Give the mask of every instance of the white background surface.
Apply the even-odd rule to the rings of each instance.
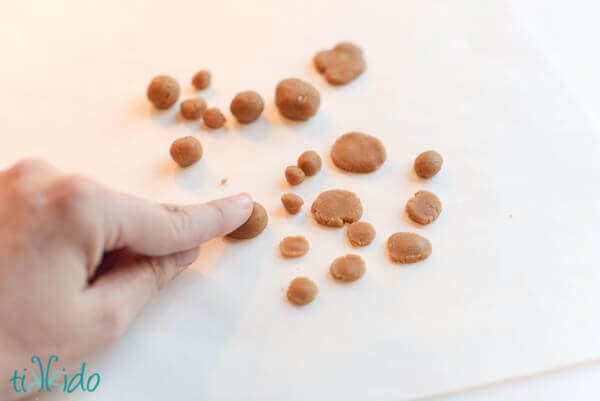
[[[200,261],[148,309],[118,346],[89,364],[102,373],[102,389],[79,399],[114,399],[126,391],[131,399],[231,400],[278,399],[350,399],[405,400],[458,391],[600,358],[600,322],[593,318],[600,299],[597,244],[600,237],[598,134],[593,101],[600,99],[582,77],[588,67],[577,61],[580,35],[566,40],[557,27],[563,13],[531,3],[515,6],[504,1],[461,1],[451,2],[274,2],[170,2],[166,5],[77,2],[30,7],[16,2],[3,4],[0,41],[6,61],[0,67],[0,121],[3,140],[0,156],[5,166],[26,155],[43,156],[66,170],[87,173],[116,188],[159,201],[194,202],[246,190],[266,206],[272,220],[268,230],[255,240],[236,244],[218,239],[204,246]],[[289,189],[282,179],[282,169],[307,148],[316,149],[326,160],[323,172],[294,189],[306,199],[305,212],[319,192],[336,186],[358,192],[365,206],[364,218],[378,229],[376,242],[367,249],[350,250],[342,230],[327,230],[315,225],[306,213],[291,218],[282,211],[278,197]],[[199,124],[181,122],[175,111],[155,113],[145,99],[145,87],[154,74],[169,73],[182,82],[184,98],[193,95],[188,81],[200,67],[213,70],[213,88],[204,94],[209,103],[225,109],[238,90],[256,89],[266,98],[266,113],[256,124],[241,127],[230,121],[227,131],[207,132]],[[358,129],[382,138],[390,159],[377,173],[367,176],[344,175],[330,164],[327,150],[338,135]],[[456,399],[545,399],[562,394],[569,398],[598,379],[597,369],[589,366],[573,371],[451,398]],[[358,80],[345,88],[330,88],[309,63],[314,52],[343,40],[354,40],[365,49],[369,70]],[[298,76],[318,86],[324,98],[317,117],[301,125],[280,119],[272,103],[275,83],[287,76]],[[429,261],[408,267],[390,265],[383,248],[389,233],[405,230],[417,231],[431,239],[435,250]],[[405,201],[421,187],[436,192],[444,201],[444,212],[436,223],[422,229],[410,223],[402,212]],[[360,282],[344,287],[326,278],[329,261],[351,251],[366,258],[369,270]],[[167,156],[172,139],[196,134],[205,147],[205,159],[186,171],[177,170]],[[284,300],[284,287],[297,274],[312,276],[322,290],[317,301],[305,309],[292,308]],[[422,149],[438,148],[446,160],[443,171],[431,182],[419,181],[411,172],[412,160]],[[289,234],[305,234],[312,244],[308,257],[284,262],[275,251],[279,240]],[[230,183],[218,186],[224,176]]]

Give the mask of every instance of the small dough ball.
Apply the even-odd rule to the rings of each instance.
[[[291,214],[297,214],[301,209],[304,203],[303,199],[299,196],[295,194],[291,193],[287,193],[281,196],[281,200],[283,205],[287,211]]]
[[[264,108],[264,103],[262,98],[256,91],[246,91],[237,94],[232,101],[230,107],[231,112],[240,123],[250,123],[256,120],[262,112]]]
[[[332,160],[336,166],[343,170],[355,173],[369,173],[378,169],[386,161],[386,153],[385,148],[378,138],[358,132],[350,132],[337,139],[332,148],[331,153]]]
[[[443,163],[443,159],[441,155],[435,151],[431,150],[422,153],[417,157],[414,163],[414,169],[417,175],[423,178],[431,178],[439,172],[441,168]]]
[[[440,200],[434,193],[423,190],[415,193],[414,197],[409,200],[406,205],[406,211],[409,217],[414,221],[420,224],[425,225],[435,221],[442,211],[442,205]]]
[[[169,76],[164,75],[155,77],[151,82],[147,90],[147,97],[157,109],[167,109],[175,103],[179,97],[180,93],[180,87],[177,81],[173,78]]]
[[[358,247],[362,247],[371,244],[375,237],[376,233],[374,227],[370,224],[366,222],[362,222],[358,221],[349,225],[347,231],[347,236],[349,241],[353,246]]]
[[[316,54],[313,61],[318,71],[324,74],[327,81],[333,85],[343,85],[348,83],[360,76],[366,70],[366,63],[361,49],[357,46],[349,42],[341,42],[332,49],[321,51]]]
[[[309,243],[305,237],[301,236],[291,236],[285,238],[280,242],[279,249],[282,256],[286,258],[297,258],[305,255],[309,250]]]
[[[207,88],[210,86],[211,82],[211,74],[210,72],[206,70],[202,70],[197,73],[193,78],[192,83],[194,87],[198,90],[202,90]]]
[[[297,165],[303,171],[306,176],[312,176],[316,174],[320,170],[322,165],[322,161],[320,157],[316,152],[312,151],[306,151],[299,156]]]
[[[196,98],[188,99],[181,103],[180,107],[182,116],[186,119],[191,120],[197,120],[201,118],[206,109],[207,105],[203,98]]]
[[[316,221],[320,224],[332,227],[340,227],[347,223],[352,223],[359,220],[363,212],[361,201],[354,193],[344,190],[337,190],[326,191],[320,194],[314,202],[311,209]]]
[[[268,217],[267,213],[265,209],[261,204],[254,202],[253,206],[253,210],[248,220],[238,228],[232,232],[227,235],[227,237],[235,239],[248,239],[253,238],[257,236],[264,230],[268,223]]]
[[[360,279],[366,271],[366,265],[363,259],[357,255],[350,254],[334,260],[330,267],[330,274],[337,280],[345,282],[351,282]]]
[[[276,88],[276,97],[275,102],[281,114],[286,117],[293,120],[307,120],[316,114],[320,104],[320,95],[316,88],[300,79],[290,78],[281,81]]]
[[[390,257],[393,262],[404,264],[413,263],[427,259],[432,252],[432,247],[429,240],[414,233],[402,232],[398,232],[389,237],[387,245]]]
[[[203,152],[201,144],[195,137],[187,136],[174,141],[170,149],[170,154],[173,160],[181,167],[187,167],[195,163],[202,158]]]
[[[296,277],[290,284],[287,291],[287,299],[292,303],[298,306],[302,306],[308,304],[313,301],[316,297],[318,293],[318,288],[314,282],[308,278],[304,277]]]
[[[290,185],[297,185],[303,182],[305,178],[305,174],[304,174],[303,170],[296,166],[288,166],[285,170],[285,175],[286,179]]]
[[[215,108],[208,108],[204,113],[204,121],[207,126],[214,129],[221,128],[224,124],[226,120],[222,113],[219,109]]]

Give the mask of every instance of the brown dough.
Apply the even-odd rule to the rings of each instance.
[[[296,166],[288,166],[285,170],[285,175],[286,179],[290,185],[297,185],[303,182],[305,178],[305,174],[304,174],[303,170]]]
[[[207,88],[210,86],[211,80],[211,74],[210,72],[206,70],[202,70],[197,73],[193,78],[192,83],[194,87],[198,90],[202,90]]]
[[[204,121],[207,126],[214,129],[221,128],[224,124],[226,120],[222,113],[219,109],[215,108],[208,108],[204,113]]]
[[[337,139],[332,148],[331,153],[331,157],[335,165],[343,170],[356,173],[369,173],[378,169],[386,161],[386,152],[384,146],[377,138],[358,132],[350,132]]]
[[[414,197],[409,200],[406,205],[406,211],[409,217],[414,221],[420,224],[426,225],[436,220],[442,210],[442,205],[440,199],[434,194],[428,191],[422,190],[415,193]]]
[[[173,78],[169,76],[164,75],[155,77],[151,82],[147,90],[147,97],[157,109],[166,109],[172,106],[177,100],[180,94],[180,87],[177,81]]]
[[[345,282],[351,282],[360,279],[366,271],[366,265],[363,259],[357,255],[350,254],[334,260],[330,267],[330,274],[337,280]]]
[[[303,199],[299,196],[295,194],[291,193],[287,193],[282,195],[281,199],[282,203],[287,211],[292,214],[297,214],[301,209],[304,203]]]
[[[197,98],[188,99],[181,103],[180,107],[182,116],[186,119],[191,120],[197,120],[201,118],[206,109],[207,105],[204,99],[199,97]]]
[[[287,299],[292,303],[298,306],[302,306],[308,304],[314,300],[318,293],[318,288],[314,282],[308,278],[304,277],[296,277],[290,284],[287,291]]]
[[[237,94],[232,101],[230,107],[231,112],[240,123],[250,123],[256,120],[262,112],[264,108],[264,103],[262,98],[256,91],[246,91]]]
[[[195,137],[189,136],[178,139],[172,143],[170,150],[170,154],[173,160],[181,167],[187,167],[195,163],[200,160],[203,154],[203,150],[201,144]]]
[[[320,170],[322,165],[322,161],[320,157],[316,152],[312,151],[305,151],[299,156],[297,164],[300,169],[302,169],[306,176],[312,176],[316,174]]]
[[[366,68],[366,63],[361,49],[357,46],[348,42],[342,42],[330,50],[319,51],[314,58],[314,63],[318,71],[324,74],[328,82],[334,85],[343,85],[350,82],[362,74]]]
[[[443,162],[443,157],[437,152],[432,150],[421,153],[415,160],[414,165],[414,169],[417,175],[423,178],[430,178],[437,174],[440,170],[442,166]]]
[[[347,236],[351,244],[356,247],[362,247],[371,244],[375,237],[376,233],[374,227],[370,224],[366,222],[362,222],[358,221],[349,225],[347,231]]]
[[[267,213],[265,209],[261,204],[254,202],[253,210],[250,217],[245,223],[235,230],[227,235],[227,237],[237,239],[248,239],[253,238],[257,236],[264,230],[268,223],[268,217]]]
[[[344,190],[328,190],[320,194],[314,202],[311,209],[316,221],[320,224],[332,227],[340,227],[347,223],[353,223],[361,218],[363,211],[361,201],[354,193]]]
[[[404,264],[413,263],[427,259],[430,255],[432,251],[432,247],[429,240],[414,233],[398,232],[389,237],[387,245],[390,257],[393,262]]]
[[[309,243],[305,237],[301,236],[292,236],[284,238],[280,243],[279,249],[282,256],[286,258],[297,258],[305,255],[309,250]]]
[[[316,88],[300,79],[292,78],[282,80],[277,86],[275,102],[281,114],[286,117],[293,120],[307,120],[316,114],[320,104],[320,95]]]

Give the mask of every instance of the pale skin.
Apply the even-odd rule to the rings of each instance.
[[[203,204],[184,206],[156,204],[114,191],[85,177],[66,175],[46,162],[38,160],[25,160],[0,174],[0,400],[18,399],[26,394],[14,392],[9,382],[14,370],[25,365],[34,354],[46,359],[50,355],[59,355],[62,366],[75,365],[105,349],[119,339],[143,308],[171,281],[198,257],[200,244],[229,233],[245,222],[251,214],[253,204],[250,195],[243,194]]]

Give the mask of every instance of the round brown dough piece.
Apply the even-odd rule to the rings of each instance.
[[[362,247],[371,244],[375,237],[376,233],[374,227],[370,224],[366,222],[359,222],[361,221],[350,224],[347,229],[347,237],[352,246],[358,247]]]
[[[182,102],[180,108],[182,116],[186,119],[191,120],[196,120],[200,119],[205,111],[207,106],[206,101],[202,98],[199,97],[197,98],[188,99]]]
[[[305,237],[301,236],[291,236],[285,238],[280,242],[279,249],[282,256],[286,258],[296,258],[304,256],[309,250],[309,243]]]
[[[322,161],[319,155],[315,152],[310,150],[304,152],[299,156],[297,164],[300,169],[304,172],[306,176],[312,176],[316,174],[321,169],[322,165]]]
[[[297,214],[301,209],[304,203],[303,199],[299,196],[295,194],[291,193],[287,193],[281,196],[281,200],[283,205],[287,211],[291,214]]]
[[[442,205],[440,200],[434,193],[423,190],[418,192],[406,203],[406,211],[409,217],[414,221],[420,224],[425,225],[430,223],[436,220],[442,211]]]
[[[294,120],[307,120],[316,114],[320,104],[320,95],[316,88],[300,79],[292,78],[282,80],[277,86],[275,102],[281,114],[285,117]]]
[[[305,178],[305,174],[304,174],[303,170],[296,166],[288,166],[285,170],[285,175],[287,182],[291,185],[297,185],[303,182]]]
[[[341,42],[332,49],[318,52],[314,58],[314,63],[318,71],[324,74],[328,82],[334,85],[343,85],[352,81],[362,74],[366,68],[366,63],[361,49],[357,46],[349,42]]]
[[[261,204],[254,202],[253,206],[253,210],[249,219],[245,223],[235,230],[227,235],[227,237],[235,239],[248,239],[253,238],[257,236],[264,230],[268,223],[268,217],[267,213],[265,209]]]
[[[334,260],[330,267],[330,273],[336,280],[344,282],[351,282],[360,279],[366,271],[366,265],[363,259],[357,255],[350,254]]]
[[[215,108],[208,108],[204,113],[204,121],[207,126],[214,129],[221,128],[224,124],[226,120],[222,113],[219,109]]]
[[[423,178],[430,178],[437,174],[440,170],[443,163],[443,159],[441,155],[435,151],[431,150],[421,153],[415,160],[414,165],[414,169],[417,175]]]
[[[387,245],[389,254],[392,261],[396,263],[406,264],[413,263],[427,259],[432,252],[432,247],[429,240],[414,233],[402,232],[398,232],[389,237]]]
[[[236,95],[232,101],[230,107],[231,112],[240,123],[246,124],[255,121],[260,115],[264,109],[264,103],[262,98],[256,91],[244,91]]]
[[[180,138],[173,142],[170,149],[170,154],[173,160],[181,167],[187,167],[195,163],[200,160],[203,154],[203,150],[201,144],[195,137],[189,136]]]
[[[202,90],[207,88],[210,86],[211,80],[211,74],[210,72],[206,70],[201,70],[203,71],[200,71],[193,77],[192,82],[193,86],[198,90]]]
[[[340,227],[347,223],[352,223],[359,220],[362,215],[363,211],[361,202],[357,195],[349,191],[337,189],[326,191],[320,194],[314,202],[311,209],[316,221],[320,224],[332,227]]]
[[[318,293],[318,288],[313,281],[306,277],[296,277],[290,284],[288,288],[286,296],[289,301],[294,304],[298,306],[302,306],[311,303],[316,297]]]
[[[170,76],[162,75],[154,78],[151,82],[147,90],[147,97],[157,109],[167,109],[175,103],[179,97],[180,93],[180,87],[177,81]]]
[[[332,160],[336,166],[343,170],[355,173],[369,173],[378,169],[386,161],[386,153],[385,148],[379,139],[372,136],[357,132],[350,132],[337,139],[332,148],[331,153]]]

